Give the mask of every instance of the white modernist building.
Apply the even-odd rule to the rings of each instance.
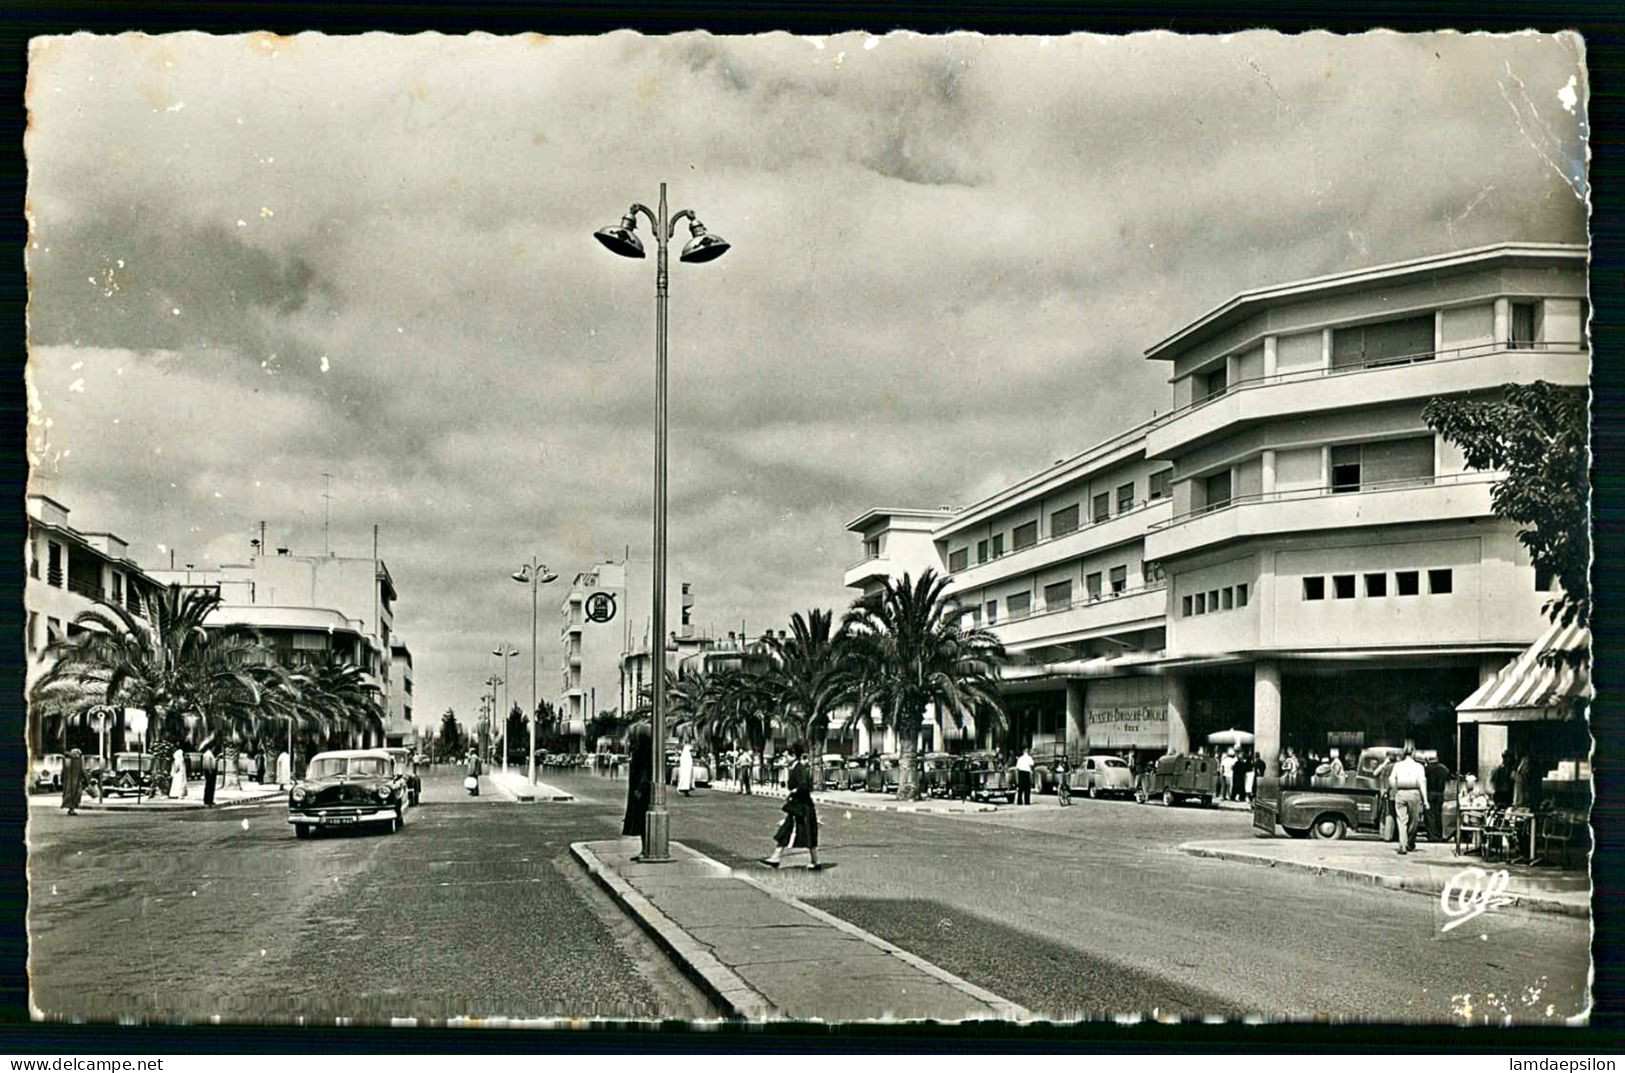
[[[1173,410],[969,506],[955,510],[870,510],[847,525],[863,542],[864,558],[846,571],[845,584],[861,591],[928,565],[948,574],[967,621],[992,627],[1016,659],[1006,675],[1013,744],[1037,749],[1183,751],[1228,727],[1252,731],[1272,772],[1283,747],[1321,752],[1409,740],[1452,757],[1458,747],[1455,706],[1548,628],[1540,609],[1552,588],[1489,505],[1494,474],[1468,470],[1459,452],[1426,427],[1421,411],[1433,397],[1494,397],[1506,384],[1541,380],[1580,388],[1588,384],[1587,251],[1583,246],[1509,243],[1243,292],[1151,347],[1145,356],[1169,367]],[[1488,772],[1506,745],[1505,727],[1467,727],[1459,763]],[[986,728],[959,735],[938,725],[929,744],[951,748],[988,743]]]

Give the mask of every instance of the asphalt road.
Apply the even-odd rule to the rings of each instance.
[[[703,998],[568,858],[568,842],[615,835],[626,784],[586,775],[546,776],[579,796],[575,803],[515,805],[489,794],[471,800],[450,773],[433,779],[403,833],[344,832],[301,843],[290,834],[280,805],[159,816],[33,812],[30,922],[35,1006],[47,1015],[95,1019],[252,1020],[587,1016],[695,1018],[714,1014]],[[1584,1011],[1590,935],[1586,921],[1503,908],[1446,934],[1434,901],[1411,894],[1178,853],[1181,841],[1248,835],[1246,814],[1081,800],[1071,807],[935,817],[823,809],[824,858],[841,866],[828,872],[771,871],[751,863],[768,850],[780,802],[705,790],[671,800],[673,837],[841,915],[994,992],[1055,1018],[1114,1014],[1492,1022],[1561,1019]]]
[[[840,866],[824,873],[758,868],[751,874],[790,894],[812,901],[1006,998],[1057,1018],[1126,1014],[1189,1017],[1205,1015],[1494,1023],[1563,1020],[1586,1010],[1590,936],[1585,920],[1511,909],[1498,909],[1446,934],[1434,899],[1340,880],[1182,854],[1177,845],[1190,840],[1251,836],[1247,813],[1076,799],[1071,809],[1039,808],[940,816],[821,809],[822,857]],[[702,789],[689,799],[671,793],[672,837],[738,868],[769,852],[780,801]],[[624,784],[575,775],[557,781],[585,797],[624,793]]]
[[[35,1009],[50,1017],[168,1021],[389,1021],[394,1018],[536,1018],[566,1016],[654,1019],[715,1017],[717,1011],[592,882],[568,853],[569,842],[614,834],[602,813],[590,807],[517,805],[490,793],[468,798],[455,773],[428,778],[423,801],[397,835],[350,829],[305,841],[295,841],[282,804],[155,815],[111,813],[66,817],[53,809],[33,810],[30,834],[30,966]]]

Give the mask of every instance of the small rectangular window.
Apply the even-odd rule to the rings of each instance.
[[[1110,515],[1110,493],[1101,493],[1093,497],[1091,517],[1093,522],[1097,524],[1106,521]]]
[[[985,615],[987,623],[991,626],[997,622],[997,600],[989,601],[985,604]]]
[[[988,561],[988,541],[984,539],[977,542],[976,549],[978,565]]]
[[[1075,504],[1051,514],[1051,537],[1059,537],[1076,531],[1079,526],[1079,506]]]
[[[1325,579],[1321,577],[1303,577],[1303,600],[1321,600],[1325,598]]]
[[[965,570],[968,565],[968,548],[961,548],[950,552],[948,565],[951,572],[959,572]]]
[[[1365,593],[1366,597],[1383,597],[1387,595],[1387,573],[1368,573],[1364,575]]]
[[[1182,611],[1183,617],[1190,617],[1193,613],[1193,596],[1187,595],[1182,598]]]
[[[1213,371],[1202,376],[1201,381],[1203,388],[1203,399],[1210,399],[1224,394],[1227,389],[1227,369],[1222,363]]]
[[[1221,600],[1221,609],[1226,610],[1233,609],[1234,603],[1234,591],[1233,587],[1226,587],[1220,592]]]
[[[1010,593],[1006,598],[1006,607],[1012,619],[1022,618],[1029,614],[1031,609],[1031,594],[1026,592]]]
[[[1451,569],[1432,569],[1428,570],[1429,593],[1435,595],[1450,594],[1453,590],[1453,574]]]
[[[1236,586],[1236,608],[1246,608],[1248,601],[1248,584],[1240,584]]]
[[[61,545],[51,540],[48,545],[47,581],[49,585],[60,588],[64,586],[63,566],[63,549]]]
[[[1219,602],[1219,591],[1216,589],[1209,591],[1208,596],[1207,604],[1209,612],[1216,612],[1220,609]]]
[[[1117,510],[1119,514],[1128,511],[1133,508],[1135,486],[1132,481],[1118,487],[1116,494],[1117,498]]]
[[[1170,486],[1172,469],[1165,469],[1150,476],[1149,480],[1148,499],[1153,501],[1168,497],[1170,493]]]
[[[1359,445],[1332,447],[1330,454],[1331,486],[1333,492],[1348,492],[1359,491],[1361,484],[1361,449]]]
[[[991,553],[993,558],[1001,557],[1004,553],[1004,536],[1002,533],[991,536]]]
[[[1072,582],[1067,580],[1045,586],[1044,599],[1046,610],[1053,611],[1064,610],[1071,607]]]
[[[111,602],[115,604],[122,603],[123,597],[123,575],[114,572],[111,576]]]
[[[1035,520],[1015,527],[1012,534],[1012,546],[1014,551],[1019,551],[1037,544],[1037,521]]]
[[[1099,599],[1102,593],[1102,582],[1103,576],[1101,572],[1094,572],[1087,575],[1085,579],[1087,593],[1090,599]]]
[[[1332,579],[1335,599],[1353,599],[1356,594],[1355,575],[1334,575]]]
[[[1206,593],[1198,593],[1194,595],[1195,613],[1198,615],[1204,614],[1206,610]]]
[[[1117,566],[1110,569],[1110,584],[1112,593],[1116,594],[1121,593],[1126,590],[1126,566]]]
[[[1210,508],[1217,509],[1228,504],[1231,498],[1231,472],[1227,469],[1206,478],[1204,483],[1205,497],[1205,505]]]
[[[1547,568],[1537,565],[1535,569],[1535,590],[1541,592],[1553,592],[1556,588],[1556,582],[1555,573]]]
[[[1419,575],[1417,571],[1399,571],[1395,573],[1395,591],[1398,596],[1414,596],[1419,594]]]
[[[1537,304],[1530,302],[1517,302],[1510,305],[1510,333],[1509,346],[1513,349],[1526,349],[1533,348],[1536,338]]]

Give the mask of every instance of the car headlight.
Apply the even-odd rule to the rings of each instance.
[[[394,795],[394,787],[387,785],[383,785],[376,788],[376,793],[380,800],[389,800]]]
[[[295,802],[303,801],[307,795],[306,790],[302,787],[296,785],[291,792],[291,799]]]

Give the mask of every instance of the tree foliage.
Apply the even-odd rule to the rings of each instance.
[[[826,737],[832,715],[856,698],[855,664],[846,657],[847,639],[844,630],[834,628],[833,612],[823,609],[813,609],[804,616],[801,612],[793,613],[787,637],[769,636],[766,640],[768,667],[763,685],[770,691],[777,713],[788,729],[817,749]]]
[[[1525,385],[1507,385],[1499,402],[1440,397],[1430,401],[1422,414],[1430,427],[1461,449],[1471,468],[1504,473],[1492,488],[1492,508],[1497,515],[1521,525],[1517,535],[1537,569],[1554,576],[1560,588],[1544,609],[1552,621],[1589,627],[1591,551],[1588,410],[1585,391],[1538,381]]]
[[[463,728],[457,719],[454,709],[448,707],[443,713],[437,738],[439,754],[442,758],[460,756],[467,749]]]

